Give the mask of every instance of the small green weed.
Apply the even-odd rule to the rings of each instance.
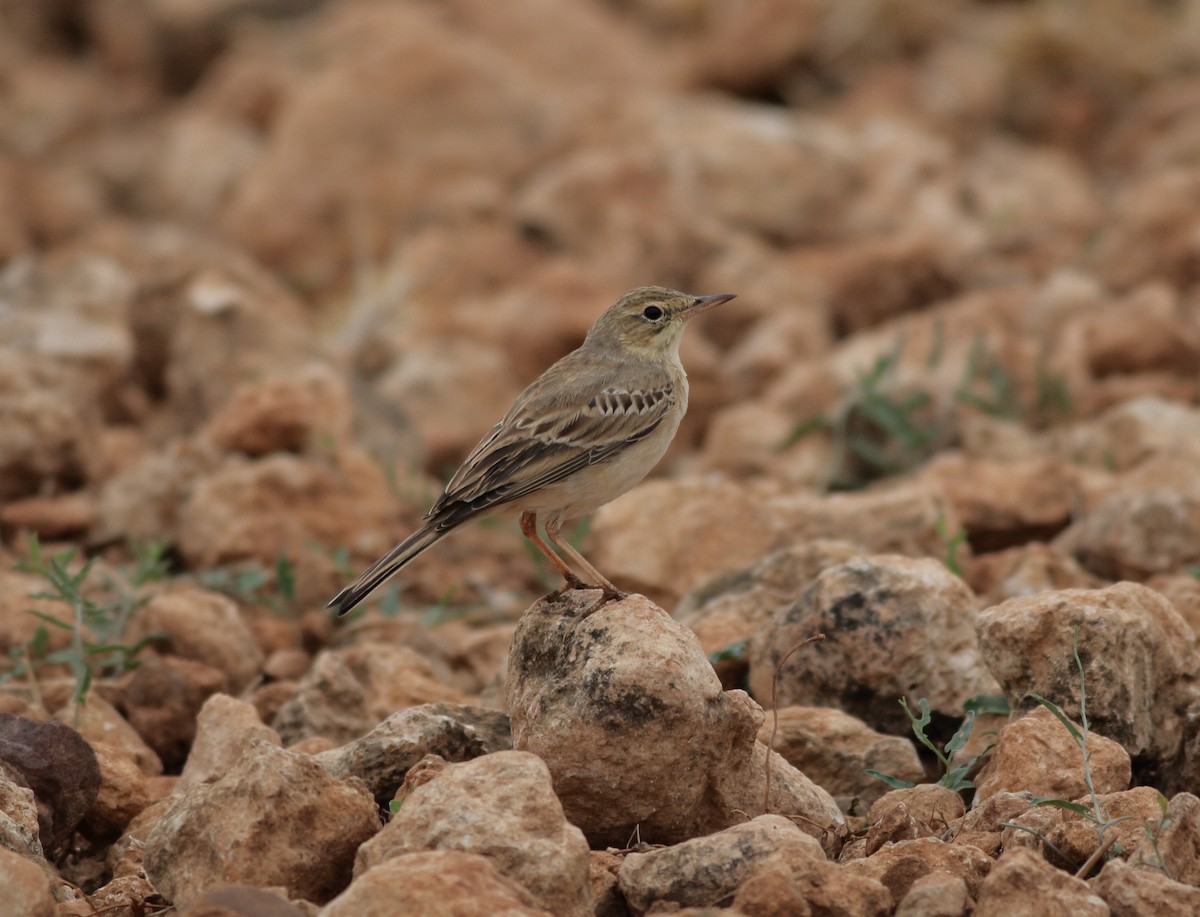
[[[750,640],[748,638],[733,642],[718,650],[711,653],[708,657],[710,664],[715,665],[721,662],[732,661],[741,661],[745,659]]]
[[[1037,797],[1031,803],[1036,806],[1052,806],[1073,812],[1087,820],[1095,831],[1097,839],[1097,849],[1091,860],[1079,870],[1084,876],[1114,843],[1106,838],[1107,830],[1130,816],[1110,818],[1105,811],[1095,787],[1090,762],[1090,752],[1087,746],[1089,731],[1085,670],[1079,653],[1078,640],[1078,627],[1073,632],[1073,656],[1079,675],[1080,694],[1079,711],[1080,728],[1069,718],[1057,704],[1035,693],[1029,694],[1030,698],[1050,711],[1068,731],[1081,753],[1084,782],[1087,787],[1090,805],[1054,797]]]
[[[943,773],[935,784],[956,791],[974,788],[974,784],[967,776],[975,766],[979,759],[991,749],[991,745],[962,764],[954,765],[952,758],[965,745],[973,730],[978,707],[968,708],[963,721],[942,749],[925,733],[933,718],[926,698],[918,699],[919,716],[914,713],[904,697],[899,702],[910,719],[913,732],[920,744],[932,752],[942,767]],[[883,782],[893,789],[910,788],[917,784],[867,768],[866,775]]]
[[[966,541],[967,535],[965,529],[960,529],[952,535],[948,532],[948,528],[944,515],[939,515],[935,521],[935,529],[944,546],[945,553],[943,559],[944,564],[950,572],[961,579],[965,578],[961,564],[958,559],[958,551]]]
[[[937,400],[932,381],[913,380],[902,385],[897,381],[904,340],[899,338],[892,349],[878,356],[872,365],[861,374],[836,411],[817,414],[802,421],[779,446],[782,452],[817,431],[827,431],[833,439],[834,454],[828,488],[832,490],[856,490],[877,479],[908,471],[920,464],[942,443],[952,441],[954,432],[951,412],[934,412]],[[947,400],[966,405],[994,417],[1044,426],[1069,416],[1073,408],[1064,376],[1050,371],[1043,360],[1038,362],[1030,404],[1023,402],[1015,380],[992,351],[983,335],[978,335],[968,352],[962,375]],[[934,324],[931,349],[924,368],[932,374],[945,357],[942,325]]]
[[[72,547],[48,556],[43,554],[39,540],[34,535],[28,542],[26,559],[16,564],[15,568],[42,578],[48,587],[30,597],[66,604],[70,611],[69,621],[32,609],[28,611],[43,623],[28,643],[10,652],[14,666],[0,677],[0,681],[32,676],[38,666],[52,664],[65,664],[75,679],[73,697],[76,707],[82,706],[95,676],[118,674],[138,666],[137,653],[156,638],[153,634],[129,646],[122,642],[130,615],[145,602],[135,595],[136,590],[147,583],[164,578],[167,572],[166,547],[162,542],[150,542],[133,548],[134,566],[121,582],[109,577],[100,591],[90,587],[95,559],[89,559],[81,565],[75,564],[76,552]],[[48,651],[50,631],[46,627],[68,631],[71,643],[60,650]],[[109,597],[101,602],[92,596],[105,591]]]

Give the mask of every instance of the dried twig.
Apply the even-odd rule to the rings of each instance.
[[[771,734],[768,744],[768,751],[765,761],[765,782],[763,814],[769,814],[769,808],[771,751],[777,734],[778,724],[777,690],[779,677],[783,666],[790,658],[795,653],[806,646],[824,641],[826,635],[818,633],[807,638],[789,649],[782,657],[774,670],[771,688],[771,703],[773,723]]]

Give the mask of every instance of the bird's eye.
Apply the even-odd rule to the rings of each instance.
[[[663,317],[663,311],[658,305],[648,305],[643,309],[642,316],[646,319],[652,321],[656,321]]]

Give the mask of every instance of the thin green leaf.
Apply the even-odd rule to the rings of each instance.
[[[864,773],[871,778],[879,780],[894,789],[902,789],[915,787],[915,783],[870,769],[865,769]]]
[[[1029,697],[1050,711],[1068,730],[1077,743],[1083,744],[1084,740],[1083,735],[1079,729],[1063,712],[1056,704],[1037,694],[1030,694]]]
[[[1091,820],[1093,816],[1090,809],[1084,804],[1058,798],[1046,797],[1037,797],[1031,800],[1031,805],[1041,807],[1053,807],[1068,810]]]

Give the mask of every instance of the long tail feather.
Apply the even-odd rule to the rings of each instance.
[[[392,576],[425,550],[449,532],[452,528],[441,528],[431,525],[414,533],[374,563],[351,584],[340,592],[328,603],[328,607],[336,608],[338,616],[344,616],[366,598],[374,589]]]

